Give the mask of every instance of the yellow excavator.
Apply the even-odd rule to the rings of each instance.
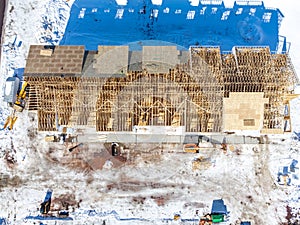
[[[15,115],[15,111],[14,109],[10,116],[8,116],[4,124],[3,130],[4,129],[9,128],[7,129],[12,130],[15,123],[18,117]]]
[[[6,87],[4,100],[8,102],[9,106],[11,106],[13,109],[12,113],[8,116],[4,124],[3,130],[4,129],[9,128],[7,129],[12,130],[15,123],[18,117],[16,116],[16,112],[21,112],[24,110],[25,106],[25,100],[27,92],[28,84],[25,80],[22,84],[21,90],[20,88],[18,92],[18,86],[19,82],[17,78],[13,79],[14,78],[8,78],[6,83]]]
[[[17,98],[13,106],[14,109],[19,112],[22,112],[25,107],[25,100],[27,92],[28,83],[25,80],[22,84],[22,86],[18,94],[17,93]]]

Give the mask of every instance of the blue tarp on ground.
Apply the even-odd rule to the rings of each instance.
[[[276,51],[279,38],[278,34],[279,24],[283,16],[279,9],[266,8],[262,2],[254,3],[257,5],[241,4],[235,3],[232,8],[226,8],[222,2],[219,4],[200,4],[196,7],[189,4],[188,0],[164,0],[162,5],[153,5],[150,0],[129,0],[126,6],[117,5],[114,0],[75,0],[65,32],[64,36],[60,43],[62,45],[85,45],[87,50],[97,50],[97,45],[121,45],[142,40],[159,40],[173,43],[187,48],[192,45],[207,45],[220,46],[222,51],[231,51],[233,46],[270,46],[271,51]]]
[[[48,202],[51,198],[52,196],[52,190],[47,190],[46,197],[45,195],[44,203]]]
[[[289,170],[288,172],[288,167],[286,165],[284,168],[283,166],[283,171],[282,175],[286,176],[287,174],[288,176]]]
[[[25,217],[25,221],[28,220],[67,220],[69,221],[74,219],[70,217],[61,218],[53,216],[42,216],[38,215],[40,216],[27,216]]]
[[[251,225],[251,223],[249,222],[241,222],[241,224],[239,225]]]
[[[23,81],[23,77],[25,68],[16,68],[18,69],[14,69],[14,75],[12,76],[17,77],[21,80],[19,81]],[[22,82],[20,82],[19,86],[19,90],[21,90],[22,86]]]
[[[21,80],[22,80],[25,68],[16,68],[18,69],[14,69],[14,76],[16,76]]]
[[[216,214],[227,215],[228,213],[226,205],[225,205],[223,200],[221,199],[216,199],[218,200],[213,200],[212,208],[211,213],[212,214]]]
[[[5,219],[4,218],[0,218],[0,225],[6,225],[7,224]]]
[[[295,168],[296,169],[298,168],[296,167],[298,163],[298,160],[293,159],[291,165],[290,166],[290,170],[291,172],[295,172]]]

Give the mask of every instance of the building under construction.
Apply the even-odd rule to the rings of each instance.
[[[95,131],[102,132],[112,131],[117,132],[162,132],[180,134],[184,132],[219,132],[239,130],[259,130],[263,133],[280,133],[290,130],[289,106],[288,101],[292,95],[297,79],[293,66],[287,53],[281,54],[271,53],[268,47],[234,47],[231,52],[221,52],[219,47],[209,46],[197,46],[191,47],[187,50],[180,50],[175,46],[143,46],[141,51],[130,50],[129,46],[99,46],[97,51],[86,51],[83,46],[54,46],[32,45],[30,49],[24,74],[24,78],[30,85],[27,109],[38,113],[38,131],[56,131],[55,122],[57,114],[60,124],[75,127],[93,127]]]

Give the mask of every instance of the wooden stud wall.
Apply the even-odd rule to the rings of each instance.
[[[37,77],[31,76],[23,77],[29,84],[30,89],[29,94],[28,101],[28,110],[38,110],[38,131],[56,131],[56,117],[60,125],[68,125],[72,111],[73,100],[74,94],[74,89],[76,89],[78,81],[78,78],[74,77],[57,77],[43,76]]]
[[[203,97],[201,87],[186,71],[188,67],[180,66],[169,71],[169,73],[161,74],[151,74],[146,71],[128,73],[126,77],[122,78],[109,78],[102,87],[96,107],[97,114],[96,119],[97,122],[96,127],[97,131],[132,131],[134,125],[139,125],[172,126],[177,120],[177,125],[186,125],[187,131],[205,131],[207,126],[208,118],[205,109],[207,101],[202,99]]]
[[[265,104],[263,129],[277,129],[282,125],[284,101],[284,95],[292,93],[293,85],[298,81],[290,59],[287,54],[271,54],[268,48],[262,47],[249,48],[237,47],[231,53],[222,53],[218,47],[196,47],[190,48],[190,60],[187,64],[178,65],[167,73],[152,74],[145,71],[128,72],[124,77],[115,77],[107,78],[95,77],[47,76],[29,75],[25,77],[30,86],[27,106],[29,110],[37,110],[39,121],[38,130],[43,131],[52,131],[56,130],[55,124],[56,112],[61,125],[76,126],[88,126],[93,127],[98,131],[132,131],[135,125],[176,126],[185,126],[187,132],[217,132],[222,131],[222,111],[223,97],[228,97],[230,92],[264,92],[264,97],[269,99],[269,104]]]

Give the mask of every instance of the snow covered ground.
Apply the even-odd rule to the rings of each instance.
[[[77,155],[70,153],[65,145],[44,143],[44,133],[36,133],[36,115],[26,111],[20,114],[13,131],[0,131],[0,217],[9,224],[37,224],[37,220],[25,219],[29,216],[38,216],[38,209],[48,188],[53,190],[53,206],[57,207],[68,204],[72,221],[43,221],[44,224],[198,224],[199,217],[210,210],[213,199],[222,198],[231,214],[227,224],[237,224],[242,220],[248,220],[258,225],[288,224],[287,218],[290,206],[292,214],[299,212],[299,169],[290,174],[292,186],[278,185],[277,174],[280,167],[289,166],[293,159],[300,160],[299,153],[300,142],[294,135],[286,135],[261,137],[261,144],[239,144],[228,146],[227,154],[220,150],[220,146],[195,154],[184,154],[180,145],[131,146],[131,155],[137,149],[143,149],[143,153],[138,154],[120,167],[115,168],[107,163],[103,170],[94,171],[75,169],[71,163],[73,158],[83,164],[87,162],[87,158],[78,158],[85,155],[83,151]],[[70,8],[75,0],[47,0],[43,1],[29,0],[25,3],[20,0],[9,0],[4,30],[1,60],[1,88],[6,77],[13,75],[15,69],[25,67],[29,45],[43,43],[50,37],[58,43],[62,36],[68,20]],[[295,19],[290,19],[300,7],[295,7],[296,1],[290,1],[282,5],[282,1],[270,0],[264,5],[280,8],[286,17],[283,22],[281,31],[291,42],[296,36],[293,26]],[[293,129],[300,133],[300,122],[298,115],[300,100],[295,98],[292,105]],[[192,161],[201,155],[207,159],[206,169],[192,171]],[[0,127],[10,111],[0,98]],[[299,59],[296,55],[298,41],[293,41],[291,48],[291,55],[298,71]],[[51,21],[51,32],[45,33],[43,26],[45,20]],[[181,219],[177,221],[172,220],[175,214],[181,214]],[[106,151],[104,144],[100,144],[97,148]],[[286,25],[285,20],[292,21]],[[96,150],[92,144],[91,149]]]

